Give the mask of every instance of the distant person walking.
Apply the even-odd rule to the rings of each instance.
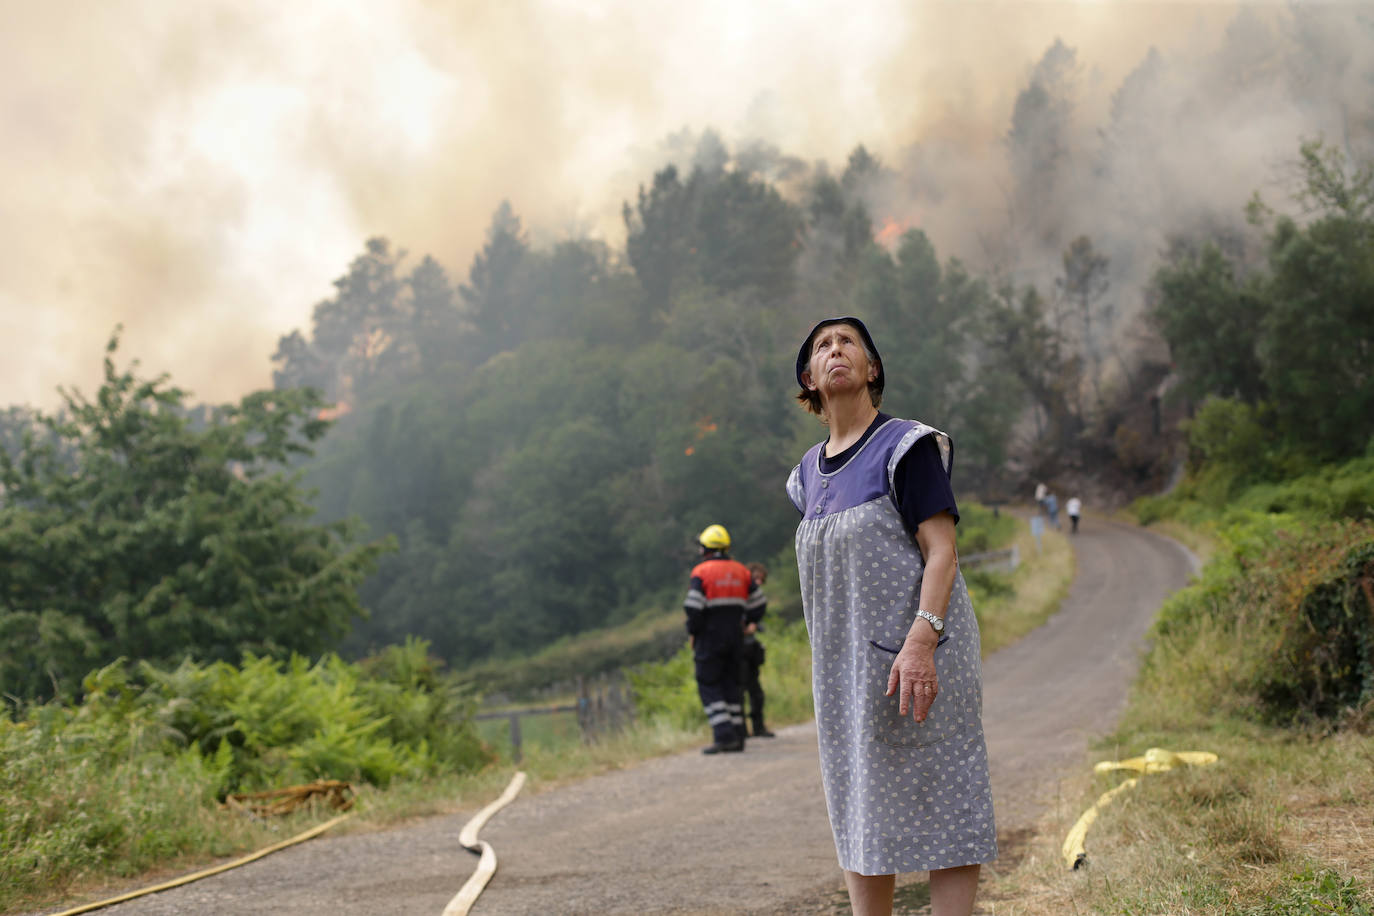
[[[765,696],[760,680],[760,670],[766,658],[765,647],[756,635],[763,630],[761,619],[766,609],[761,605],[756,621],[751,621],[746,618],[744,622],[743,677],[743,691],[748,703],[748,718],[751,724],[751,736],[758,738],[772,738],[776,735],[766,727],[764,717]],[[761,590],[768,577],[767,567],[758,561],[747,564],[754,585]]]
[[[1071,534],[1077,534],[1082,507],[1081,501],[1077,496],[1073,496],[1066,502],[1066,512],[1071,522]]]
[[[1046,511],[1046,497],[1048,494],[1048,487],[1042,482],[1036,484],[1035,493],[1035,501],[1037,506],[1042,512]]]
[[[698,536],[701,560],[692,570],[684,608],[686,612],[686,628],[692,644],[698,690],[713,737],[713,743],[702,751],[706,754],[744,751],[745,741],[741,679],[743,671],[744,630],[746,622],[757,623],[765,608],[765,598],[746,567],[728,556],[731,541],[727,529],[713,523]]]
[[[1050,525],[1057,530],[1059,526],[1058,516],[1059,512],[1059,506],[1057,497],[1051,491],[1045,498],[1045,509],[1048,516]]]
[[[884,386],[884,367],[867,328],[857,318],[833,318],[817,323],[800,347],[796,362],[799,401],[827,425],[828,438],[809,449],[787,479],[787,493],[801,515],[795,540],[803,610],[812,648],[813,687],[822,781],[839,860],[855,916],[891,916],[896,873],[928,871],[932,916],[970,916],[982,864],[998,857],[986,747],[981,723],[982,693],[979,628],[957,560],[955,533],[958,515],[950,480],[954,446],[947,435],[920,422],[891,417],[878,411]]]

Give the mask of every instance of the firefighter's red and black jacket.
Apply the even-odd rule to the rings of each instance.
[[[742,627],[746,622],[758,623],[766,611],[766,598],[746,567],[720,551],[709,555],[692,570],[688,593],[684,603],[687,632],[701,642],[736,642],[742,639]]]

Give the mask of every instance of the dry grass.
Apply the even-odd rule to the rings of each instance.
[[[978,911],[1008,916],[1057,916],[1077,913],[1257,915],[1269,912],[1298,914],[1374,912],[1374,895],[1367,883],[1374,869],[1374,739],[1356,734],[1307,740],[1276,734],[1248,736],[1217,737],[1222,761],[1215,766],[1149,775],[1102,812],[1087,838],[1088,867],[1074,872],[1059,854],[1065,835],[1084,809],[1119,779],[1092,778],[1087,767],[1067,784],[1061,802],[1027,835],[1006,846],[1002,860],[987,870]],[[1311,876],[1329,874],[1364,882],[1342,906],[1335,896],[1312,890]],[[1190,747],[1206,740],[1195,736]]]

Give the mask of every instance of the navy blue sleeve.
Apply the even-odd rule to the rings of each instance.
[[[948,473],[942,464],[935,436],[930,433],[917,441],[899,461],[894,477],[894,494],[898,509],[913,536],[920,523],[942,511],[948,511],[958,521],[959,515]]]

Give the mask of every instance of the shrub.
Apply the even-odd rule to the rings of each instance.
[[[1224,464],[1232,473],[1242,468],[1260,480],[1265,476],[1267,458],[1277,442],[1277,435],[1273,433],[1271,412],[1264,406],[1256,406],[1225,398],[1208,397],[1186,425],[1191,460],[1195,466],[1217,467]],[[1236,478],[1235,483],[1239,484],[1244,481]]]
[[[1303,559],[1291,588],[1296,607],[1283,615],[1273,664],[1260,671],[1257,678],[1261,698],[1274,715],[1309,714],[1328,719],[1351,707],[1359,707],[1374,699],[1374,527],[1348,526],[1329,550],[1316,550]]]
[[[383,784],[400,777],[419,777],[477,769],[492,758],[473,727],[471,696],[439,673],[424,641],[412,640],[355,666],[330,655],[313,664],[298,656],[285,663],[247,655],[242,665],[184,663],[171,670],[119,661],[86,675],[81,704],[29,704],[0,719],[0,891],[0,909],[6,908],[7,895],[54,888],[84,872],[117,870],[131,874],[186,852],[226,854],[238,821],[224,823],[214,809],[215,800],[233,791],[272,788],[322,777]]]
[[[1144,670],[1144,681],[1163,691],[1162,679],[1185,677],[1189,683],[1167,690],[1175,716],[1184,708],[1242,711],[1251,708],[1270,721],[1284,723],[1335,717],[1352,708],[1369,707],[1374,689],[1374,524],[1358,522],[1304,523],[1299,517],[1252,514],[1223,531],[1224,549],[1220,550],[1195,584],[1168,599],[1154,625],[1155,642]]]
[[[668,660],[660,663],[641,664],[626,671],[633,693],[637,717],[644,721],[663,720],[677,727],[688,728],[702,721],[702,705],[697,694],[692,651],[685,647]]]
[[[969,502],[961,506],[957,537],[960,552],[966,554],[998,549],[1012,540],[1018,527],[1018,519],[1008,514],[998,513],[980,504]]]

